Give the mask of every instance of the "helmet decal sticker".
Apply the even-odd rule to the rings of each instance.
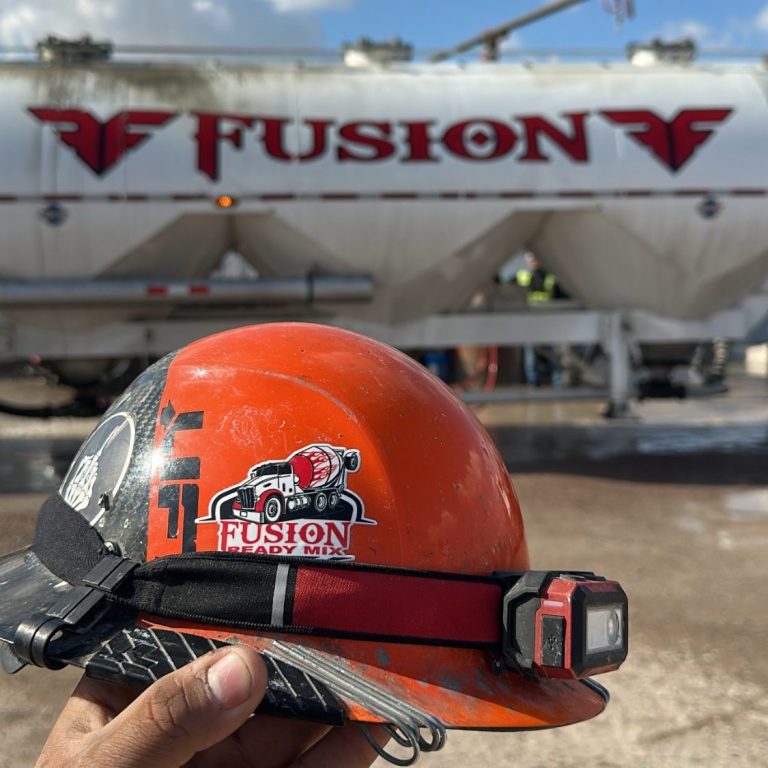
[[[81,513],[93,525],[103,516],[112,498],[118,490],[126,473],[133,450],[135,438],[135,424],[131,415],[120,411],[105,419],[92,434],[74,459],[59,489],[59,494],[69,505]]]
[[[199,492],[198,482],[201,471],[201,460],[199,456],[188,456],[183,450],[179,456],[175,439],[186,432],[201,430],[204,424],[204,411],[189,411],[177,412],[170,398],[160,411],[159,420],[160,434],[162,438],[159,448],[159,485],[157,493],[157,508],[167,510],[166,523],[166,535],[168,539],[178,539],[181,533],[182,552],[195,551],[197,530],[195,524],[198,512]]]
[[[355,559],[348,552],[351,542],[352,527],[356,524],[376,525],[376,521],[365,516],[363,500],[347,487],[348,475],[359,470],[362,459],[358,450],[318,443],[305,446],[287,457],[262,461],[251,468],[246,478],[216,494],[211,500],[208,515],[197,523],[218,523],[218,550],[226,551],[333,559]]]

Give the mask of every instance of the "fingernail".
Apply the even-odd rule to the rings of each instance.
[[[212,699],[223,709],[232,709],[241,705],[249,699],[253,692],[253,680],[250,669],[245,661],[234,648],[212,665],[207,671],[207,681],[211,694]]]

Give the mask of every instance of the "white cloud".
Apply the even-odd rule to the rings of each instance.
[[[502,52],[506,53],[513,52],[517,49],[525,48],[523,37],[516,31],[514,31],[503,39],[500,47]]]
[[[4,38],[7,36],[12,37],[23,33],[25,28],[35,23],[36,17],[35,11],[30,5],[23,4],[12,8],[0,16],[0,33]]]
[[[766,5],[757,15],[754,20],[755,26],[762,32],[768,32],[768,5]]]
[[[712,37],[713,33],[712,27],[702,22],[695,20],[686,20],[681,23],[680,27],[680,31],[683,36],[690,37],[700,40],[704,40]]]
[[[351,6],[355,0],[191,0],[44,0],[0,0],[0,44],[33,46],[36,42],[50,34],[72,39],[88,33],[97,40],[107,39],[119,44],[237,46],[323,46],[324,32],[321,22],[306,12],[323,8],[342,8]]]
[[[355,0],[269,0],[270,4],[279,12],[288,13],[333,9],[347,9],[354,5]]]
[[[766,4],[753,16],[729,16],[714,26],[705,23],[697,19],[688,19],[670,22],[654,35],[666,40],[676,39],[682,37],[692,37],[700,48],[710,49],[717,48],[747,48],[760,45],[768,34],[768,4]]]
[[[697,42],[701,44],[709,42],[715,33],[712,27],[703,22],[693,19],[687,19],[685,20],[668,22],[662,29],[660,36],[665,40],[673,40],[688,37],[692,38]]]
[[[695,19],[688,19],[669,22],[655,35],[665,40],[673,40],[685,37],[690,37],[696,42],[698,47],[704,49],[729,48],[749,45],[758,20],[754,19],[747,20],[736,17],[729,17],[716,27]],[[766,29],[768,31],[768,5],[764,10]]]
[[[83,18],[91,20],[100,19],[107,20],[114,19],[117,14],[117,9],[114,2],[107,0],[77,0],[76,7],[77,11]]]

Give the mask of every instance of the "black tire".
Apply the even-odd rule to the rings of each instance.
[[[321,492],[315,496],[315,507],[318,512],[323,512],[328,505],[328,498],[325,493]]]
[[[346,454],[344,461],[344,465],[347,470],[354,472],[359,468],[360,460],[359,454],[356,452]]]
[[[329,505],[331,509],[335,509],[339,502],[340,497],[337,491],[330,491],[328,498]]]
[[[284,507],[283,499],[279,496],[274,494],[268,498],[264,505],[263,511],[265,520],[268,522],[277,522],[283,517]]]

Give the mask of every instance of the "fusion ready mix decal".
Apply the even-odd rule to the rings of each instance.
[[[256,464],[242,481],[221,491],[211,499],[208,516],[197,521],[202,524],[213,523],[218,525],[218,550],[223,551],[292,556],[344,559],[355,559],[349,552],[353,527],[357,524],[375,525],[376,521],[365,517],[363,500],[348,488],[348,475],[358,471],[361,461],[360,451],[323,444],[310,444],[285,457],[274,457]]]

